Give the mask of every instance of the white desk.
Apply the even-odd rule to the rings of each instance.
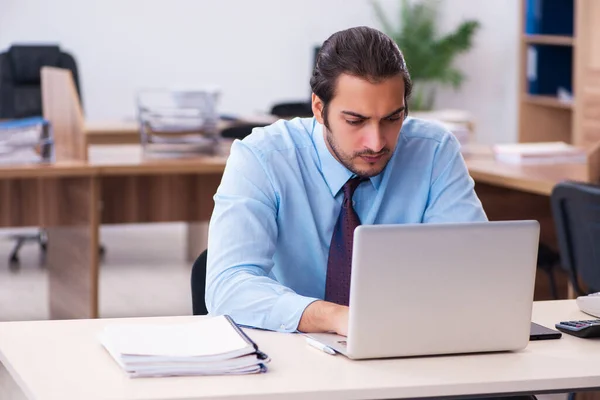
[[[116,321],[108,319],[0,323],[0,359],[29,398],[43,400],[148,399],[271,399],[275,398],[296,399],[389,398],[459,396],[490,393],[520,393],[565,392],[570,389],[600,388],[600,340],[581,339],[565,335],[559,340],[531,342],[524,352],[515,353],[362,361],[351,361],[342,356],[331,356],[307,346],[301,336],[251,330],[247,331],[272,358],[268,374],[237,376],[130,379],[117,366],[96,340],[95,335],[103,326]],[[552,327],[556,321],[583,318],[573,301],[535,303],[533,321]],[[156,323],[181,322],[194,317],[122,319],[117,322]]]

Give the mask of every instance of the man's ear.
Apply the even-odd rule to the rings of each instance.
[[[324,119],[323,112],[324,104],[320,98],[316,95],[313,92],[312,97],[312,112],[316,119],[320,124],[324,124]]]

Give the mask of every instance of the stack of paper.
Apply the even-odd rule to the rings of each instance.
[[[0,122],[0,164],[21,164],[46,162],[52,162],[54,157],[54,148],[53,143],[52,130],[49,122],[41,117],[33,117]]]
[[[259,351],[258,346],[227,316],[201,318],[195,322],[169,325],[127,324],[108,325],[99,335],[99,340],[120,367],[132,377],[207,375],[244,374],[266,372],[266,364],[270,361],[267,355]]]
[[[540,142],[538,143],[523,143],[495,145],[493,149],[496,160],[504,162],[518,164],[542,164],[565,163],[579,163],[586,162],[587,155],[584,149],[578,148],[563,142]]]

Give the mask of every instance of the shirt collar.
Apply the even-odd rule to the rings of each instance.
[[[355,175],[354,173],[342,165],[331,153],[326,145],[323,130],[323,125],[318,122],[315,117],[313,125],[313,138],[321,165],[321,172],[325,180],[328,185],[334,198],[346,182]],[[376,176],[369,179],[376,190],[379,189],[382,178],[383,172]]]

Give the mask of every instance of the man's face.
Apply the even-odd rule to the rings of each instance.
[[[391,158],[399,137],[405,114],[404,89],[404,82],[401,75],[386,79],[377,83],[372,83],[357,77],[343,74],[337,80],[334,97],[327,108],[327,121],[330,128],[324,127],[325,140],[329,150],[336,159],[349,170],[362,177],[371,177],[381,173]],[[324,125],[323,102],[313,93],[312,100],[313,113],[320,123]]]

